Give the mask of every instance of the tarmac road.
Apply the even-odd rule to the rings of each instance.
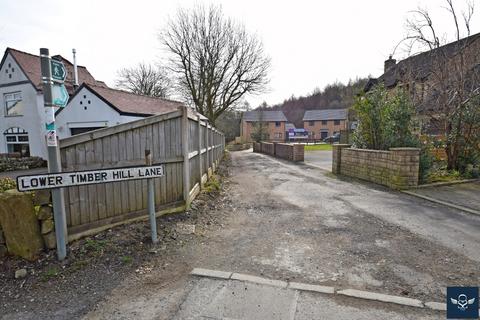
[[[350,288],[439,302],[445,301],[446,287],[450,285],[477,285],[480,281],[480,217],[471,215],[381,187],[353,180],[339,179],[329,173],[304,165],[293,164],[249,151],[232,152],[232,177],[228,189],[233,205],[227,212],[222,208],[225,221],[221,228],[206,229],[198,240],[178,248],[176,264],[164,270],[154,270],[145,278],[137,276],[128,279],[88,315],[87,319],[127,319],[134,318],[157,319],[209,319],[225,318],[250,319],[255,295],[262,297],[268,288],[258,287],[250,290],[252,295],[236,301],[229,296],[240,290],[239,284],[215,283],[208,280],[199,280],[188,275],[190,269],[196,267],[243,273],[274,279],[332,286],[338,289]],[[389,318],[393,319],[444,318],[443,313],[352,299],[339,300],[320,295],[306,295],[297,298],[296,308],[285,311],[293,319],[366,319]],[[279,312],[270,319],[283,319]],[[291,297],[284,297],[288,302]]]

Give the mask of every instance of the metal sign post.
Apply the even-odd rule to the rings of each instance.
[[[60,158],[55,125],[55,113],[52,90],[53,83],[52,72],[52,61],[49,55],[49,50],[41,47],[40,51],[42,80],[43,84],[43,90],[45,113],[46,139],[48,154],[48,168],[50,173],[56,173],[61,172]],[[67,232],[63,189],[59,188],[52,190],[52,198],[56,237],[57,253],[58,260],[63,260],[66,256],[66,244]],[[65,71],[63,75],[58,74],[57,81],[63,81],[66,75]],[[63,66],[62,62],[54,61],[59,64]]]
[[[154,184],[154,180],[155,179],[151,178],[147,180],[148,192],[148,210],[151,229],[151,235],[152,243],[158,243],[157,230],[156,220],[155,205]],[[147,167],[152,165],[152,156],[150,150],[145,150],[145,158]]]

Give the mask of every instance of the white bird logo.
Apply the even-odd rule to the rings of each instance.
[[[452,304],[457,305],[460,310],[465,311],[467,308],[468,310],[468,305],[472,305],[475,301],[475,298],[470,299],[469,300],[465,294],[460,294],[457,299],[450,298]]]

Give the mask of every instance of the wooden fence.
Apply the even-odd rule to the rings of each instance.
[[[60,152],[63,171],[75,171],[101,169],[145,165],[145,151],[150,149],[153,164],[165,164],[165,177],[155,178],[155,200],[157,215],[184,210],[199,191],[202,185],[214,171],[223,154],[225,144],[224,135],[210,125],[202,115],[182,106],[179,110],[67,138],[60,141]],[[65,188],[65,203],[68,233],[70,240],[108,228],[115,225],[142,218],[147,215],[147,180],[136,180]]]

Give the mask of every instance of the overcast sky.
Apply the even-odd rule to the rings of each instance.
[[[86,66],[95,78],[113,86],[118,69],[143,61],[148,62],[159,61],[166,56],[157,38],[158,31],[164,26],[167,17],[173,16],[179,7],[192,8],[196,3],[209,4],[221,4],[225,14],[243,23],[250,32],[255,33],[261,38],[272,61],[270,89],[268,93],[246,98],[255,107],[263,101],[274,105],[293,95],[297,96],[309,94],[315,87],[321,88],[336,81],[346,82],[357,77],[378,76],[383,72],[383,62],[406,33],[405,20],[409,11],[421,6],[431,9],[434,22],[444,33],[452,28],[452,20],[441,7],[445,2],[441,0],[422,1],[414,0],[388,1],[384,0],[284,1],[236,0],[229,1],[151,0],[124,1],[120,0],[82,0],[78,1],[58,0],[0,0],[0,50],[10,47],[36,54],[40,47],[49,47],[51,54],[60,54],[68,59],[72,57],[71,49],[76,47],[78,63]],[[480,17],[478,11],[474,18],[472,33],[479,33]],[[400,51],[394,56],[398,59],[403,57],[404,53]],[[464,1],[457,1],[461,10]]]

